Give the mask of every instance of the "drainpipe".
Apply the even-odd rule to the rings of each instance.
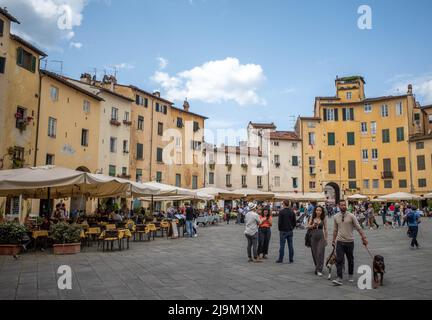
[[[42,74],[39,73],[39,85],[38,102],[38,106],[36,120],[37,118],[36,131],[36,141],[35,148],[34,165],[36,168],[37,164],[37,160],[39,141],[39,133],[40,117],[41,101],[42,81]],[[40,64],[43,59],[46,59],[44,58],[40,59],[39,60],[39,71],[40,69]]]

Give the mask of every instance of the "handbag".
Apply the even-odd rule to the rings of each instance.
[[[311,248],[311,243],[312,233],[312,229],[308,229],[305,236],[305,246],[309,248]]]

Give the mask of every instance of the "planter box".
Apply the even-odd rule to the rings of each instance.
[[[80,243],[76,243],[74,244],[57,244],[53,245],[54,253],[56,255],[76,254],[81,252],[81,245]]]
[[[18,255],[21,251],[21,246],[17,245],[0,245],[0,256],[4,256],[11,255],[11,256]]]

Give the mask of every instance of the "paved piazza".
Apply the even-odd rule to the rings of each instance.
[[[158,239],[149,243],[132,243],[129,251],[109,253],[97,252],[95,247],[85,248],[83,253],[70,256],[55,256],[50,253],[25,254],[17,261],[10,257],[0,257],[0,299],[119,299],[123,300],[142,299],[165,299],[169,300],[192,299],[325,299],[432,299],[432,220],[423,219],[419,234],[420,250],[411,250],[405,229],[366,231],[374,253],[383,255],[386,260],[387,272],[385,276],[385,286],[377,290],[361,291],[353,284],[345,283],[344,287],[334,287],[328,279],[315,277],[310,250],[304,247],[304,231],[295,231],[295,264],[275,265],[278,249],[278,231],[274,228],[270,251],[270,259],[262,264],[247,263],[246,252],[246,241],[243,234],[244,227],[233,224],[199,228],[199,238],[192,239],[184,238],[176,240]],[[57,268],[64,264],[73,267],[73,289],[69,291],[57,290]],[[355,251],[356,264],[370,264],[371,260],[360,244],[358,234]]]

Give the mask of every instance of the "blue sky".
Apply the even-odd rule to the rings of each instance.
[[[14,0],[0,0],[0,6],[6,5],[23,23],[14,29],[49,52],[48,69],[60,71],[59,65],[51,60],[63,60],[63,74],[78,78],[81,72],[92,72],[95,67],[101,74],[111,66],[118,65],[118,82],[134,84],[150,91],[160,88],[163,96],[175,99],[176,105],[180,106],[185,95],[189,96],[191,111],[209,116],[208,127],[246,127],[248,121],[263,122],[275,122],[280,130],[292,129],[292,116],[312,115],[314,97],[319,96],[335,95],[334,80],[336,76],[363,75],[366,80],[366,95],[370,97],[390,94],[405,93],[407,84],[412,82],[420,103],[432,103],[432,1],[426,0],[370,0],[356,1],[329,0],[323,1],[253,0]],[[56,28],[56,5],[69,5],[74,15],[73,30],[59,32]],[[357,25],[358,16],[357,9],[364,3],[372,8],[372,30],[360,30]]]

